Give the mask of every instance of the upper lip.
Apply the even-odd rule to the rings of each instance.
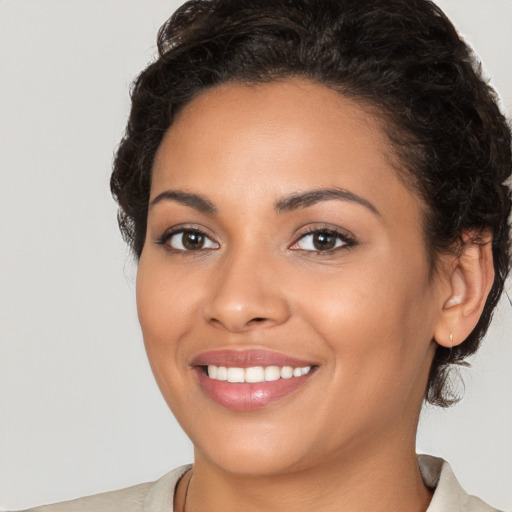
[[[260,366],[284,366],[299,367],[314,366],[313,362],[291,357],[281,353],[266,350],[256,349],[236,350],[228,349],[222,350],[213,350],[202,353],[194,358],[191,363],[192,366],[205,366],[209,365],[246,368]]]

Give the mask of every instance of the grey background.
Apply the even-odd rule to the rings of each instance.
[[[156,0],[0,0],[0,508],[22,508],[118,488],[157,478],[175,466],[192,460],[192,449],[161,398],[146,361],[136,317],[133,285],[136,268],[118,234],[115,218],[116,208],[109,194],[108,183],[113,151],[123,131],[129,105],[128,88],[132,79],[152,57],[157,29],[180,2]],[[464,372],[466,398],[451,411],[424,409],[417,449],[449,458],[464,487],[498,507],[512,510],[512,307],[503,300],[483,349],[475,360],[473,369]],[[479,54],[509,113],[512,109],[512,69],[510,65],[512,0],[446,0],[439,2]]]

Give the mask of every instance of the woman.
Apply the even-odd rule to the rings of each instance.
[[[423,400],[445,407],[456,401],[449,388],[448,370],[476,351],[504,285],[510,262],[510,191],[505,184],[511,173],[511,133],[497,106],[494,94],[479,76],[470,53],[442,12],[425,0],[312,1],[222,0],[186,3],[163,27],[159,36],[160,58],[142,73],[134,86],[128,131],[118,150],[111,185],[120,206],[119,226],[138,259],[137,305],[148,356],[161,392],[195,447],[194,467],[178,468],[157,482],[55,506],[45,510],[144,510],[148,511],[273,510],[473,510],[494,510],[461,489],[446,462],[415,456],[415,434]]]

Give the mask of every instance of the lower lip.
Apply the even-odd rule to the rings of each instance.
[[[215,402],[222,406],[235,411],[250,411],[260,409],[291,394],[303,385],[313,370],[307,374],[299,377],[293,377],[289,379],[279,379],[274,381],[255,383],[231,383],[209,378],[204,372],[202,368],[198,367],[197,370],[200,385],[205,394]]]

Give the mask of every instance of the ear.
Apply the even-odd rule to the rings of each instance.
[[[434,338],[438,344],[448,348],[462,343],[469,335],[477,324],[494,281],[494,272],[491,235],[487,233],[478,234],[472,233],[465,233],[463,237],[459,255],[453,257],[447,271],[448,285],[444,290],[442,300],[442,310],[434,332]]]

